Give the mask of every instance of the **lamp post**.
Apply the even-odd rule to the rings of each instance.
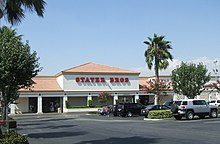
[[[216,81],[217,81],[218,68],[217,70],[216,66],[218,61],[216,59],[214,62],[215,67],[214,67],[213,71],[215,75]]]
[[[217,83],[218,78],[217,73],[218,75],[218,70],[216,66],[218,61],[216,59],[214,62],[214,67],[213,71],[215,75],[215,79]],[[216,90],[216,98],[218,98],[218,92]]]

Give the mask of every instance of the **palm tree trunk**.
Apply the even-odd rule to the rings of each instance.
[[[156,78],[155,82],[156,90],[155,100],[154,104],[157,105],[158,104],[159,92],[159,67],[158,52],[156,48],[155,47],[156,52],[155,59],[155,74]]]

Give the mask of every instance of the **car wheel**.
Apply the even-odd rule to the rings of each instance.
[[[130,112],[128,112],[127,115],[128,117],[132,117],[132,113]]]
[[[212,118],[216,118],[218,115],[216,110],[211,110],[210,117]]]
[[[171,107],[171,112],[175,113],[178,112],[178,106],[176,104],[172,104]]]
[[[192,111],[188,111],[186,115],[186,119],[191,120],[194,118],[194,113]]]
[[[181,120],[182,118],[182,116],[175,116],[173,117],[177,120]]]

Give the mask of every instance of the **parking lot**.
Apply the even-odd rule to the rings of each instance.
[[[185,120],[177,121],[173,119],[152,121],[150,120],[144,121],[142,117],[130,117],[132,118],[124,117],[102,116],[95,114],[77,114],[67,114],[33,115],[29,116],[24,115],[19,117],[15,117],[18,123],[18,132],[24,134],[28,137],[30,144],[58,144],[62,143],[69,144],[110,144],[119,144],[127,143],[125,144],[144,143],[153,143],[174,144],[179,143],[183,144],[188,143],[204,143],[208,144],[219,143],[220,118],[210,119],[209,118],[203,119],[197,119],[189,121]]]

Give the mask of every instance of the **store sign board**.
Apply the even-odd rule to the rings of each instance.
[[[106,78],[102,77],[76,77],[75,80],[77,83],[81,82],[85,83],[83,82],[88,83],[95,83],[93,82],[98,83],[104,83],[106,82]],[[109,79],[110,83],[115,83],[113,82],[117,83],[121,82],[122,83],[128,83],[129,81],[129,79],[128,78],[120,77],[110,77]]]

